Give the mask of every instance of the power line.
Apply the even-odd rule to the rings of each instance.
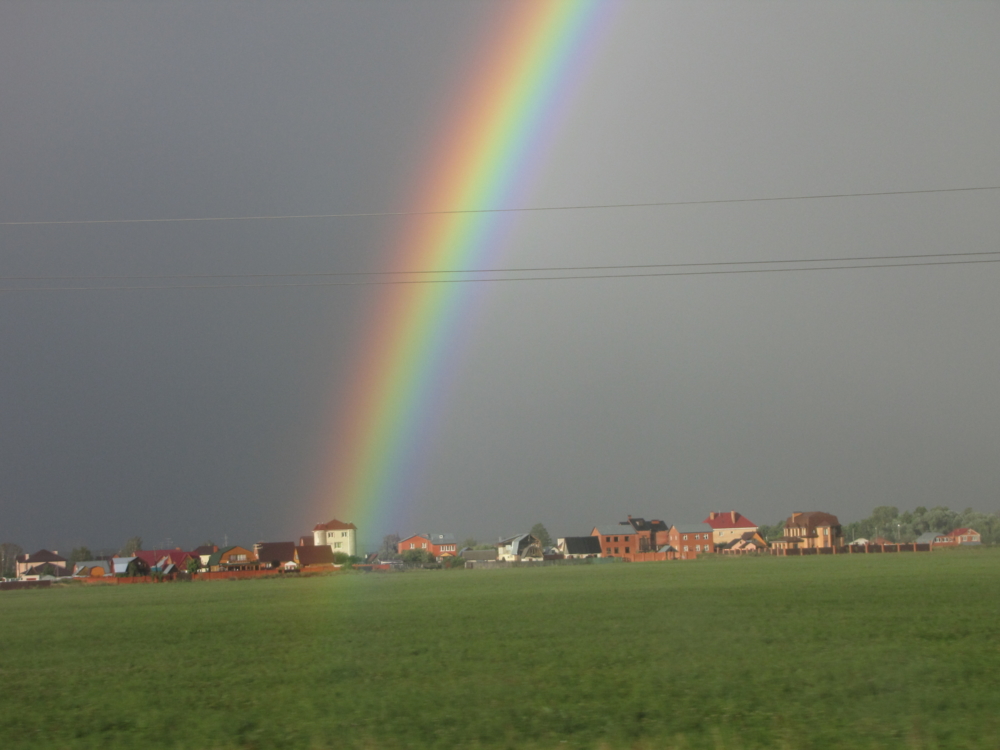
[[[195,274],[52,276],[0,276],[0,281],[38,281],[131,280],[230,279],[333,277],[420,275],[500,273],[587,271],[626,270],[665,268],[792,264],[817,263],[833,263],[928,258],[1000,255],[999,251],[992,251],[844,257],[836,258],[816,258],[780,260],[724,261],[651,264],[577,266],[525,267],[469,269],[339,272],[262,273],[254,274],[239,273],[225,274]]]
[[[307,283],[196,285],[181,284],[177,285],[51,287],[14,287],[0,288],[0,293],[15,292],[68,291],[103,291],[193,289],[217,290],[223,289],[314,287],[408,285],[487,283],[509,282],[635,278],[649,278],[679,276],[753,274],[908,267],[982,264],[1000,262],[999,258],[961,261],[939,261],[904,263],[850,265],[797,268],[779,268],[688,271],[630,274],[601,274],[550,276],[509,277],[470,279],[433,279],[315,282]]]
[[[275,215],[167,218],[14,221],[0,222],[0,226],[77,225],[94,224],[129,224],[283,220],[423,216],[465,214],[485,214],[531,212],[542,212],[686,206],[827,199],[985,191],[1000,190],[1000,186],[983,186],[901,191],[886,191],[746,198],[655,202],[648,202],[527,207],[431,210],[419,211],[384,211],[294,215]]]

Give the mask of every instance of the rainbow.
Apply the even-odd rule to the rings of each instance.
[[[486,43],[440,132],[440,138],[415,189],[414,211],[509,207],[531,187],[561,119],[595,51],[598,38],[609,25],[612,0],[516,0],[500,3]],[[388,285],[377,301],[334,427],[331,450],[323,455],[323,470],[315,500],[321,522],[333,517],[356,523],[362,538],[408,520],[398,516],[407,499],[407,486],[416,479],[421,463],[421,435],[426,435],[446,393],[448,376],[461,348],[461,327],[476,290],[472,284]],[[471,214],[415,215],[406,220],[390,255],[389,270],[472,268],[500,257],[514,214]]]

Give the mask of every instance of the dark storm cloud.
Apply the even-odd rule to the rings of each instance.
[[[995,266],[495,285],[481,288],[448,399],[428,439],[422,483],[411,488],[406,524],[486,538],[545,522],[555,533],[578,533],[628,512],[690,523],[712,509],[737,508],[759,523],[817,507],[854,519],[879,504],[998,508],[999,403],[993,384],[1000,360]],[[488,3],[75,3],[9,4],[0,9],[0,220],[136,218],[318,213],[406,208],[417,167],[495,5]],[[112,546],[137,533],[153,544],[294,537],[318,521],[311,493],[328,428],[373,292],[355,289],[12,293],[1,296],[0,535],[29,547]],[[542,205],[729,198],[988,185],[1000,182],[998,9],[984,4],[625,3],[527,202]],[[985,193],[519,216],[507,260],[513,266],[686,262],[996,250],[998,196]],[[1,276],[375,270],[392,239],[395,221],[309,221],[257,223],[0,227]],[[366,537],[416,528],[363,529]]]

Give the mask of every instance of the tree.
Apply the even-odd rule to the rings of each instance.
[[[187,572],[193,574],[198,572],[201,568],[201,563],[199,557],[192,557],[188,560],[187,567]]]
[[[412,550],[406,550],[401,556],[403,561],[408,564],[417,565],[428,563],[432,563],[436,561],[434,556],[426,550],[420,549],[416,549]]]
[[[398,546],[401,539],[399,534],[389,534],[384,536],[380,547],[378,553],[380,559],[396,559],[399,557],[398,552]]]
[[[552,546],[553,541],[549,533],[543,524],[539,522],[537,523],[531,528],[530,533],[536,537],[540,542],[543,548],[548,548]]]
[[[772,525],[762,525],[758,527],[758,533],[766,540],[777,538],[782,536],[785,522],[783,519]]]
[[[125,557],[134,557],[136,552],[142,550],[142,545],[143,543],[141,537],[135,536],[127,540],[120,552],[120,556]]]
[[[77,563],[85,561],[93,560],[94,556],[90,549],[85,546],[81,546],[72,550],[69,559],[69,565],[71,569]]]
[[[478,540],[470,537],[465,540],[462,544],[461,549],[467,548],[471,549],[475,549],[478,544]]]
[[[0,544],[0,577],[14,577],[16,574],[16,558],[24,553],[23,549],[19,545],[5,541],[5,543]]]

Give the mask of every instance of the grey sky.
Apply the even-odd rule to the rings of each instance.
[[[630,512],[677,522],[700,521],[710,509],[738,509],[760,524],[797,510],[824,509],[850,521],[880,504],[1000,508],[1000,421],[997,265],[971,266],[483,285],[445,410],[430,440],[424,477],[394,528],[362,529],[365,538],[430,529],[489,538],[543,522],[556,534],[580,533]],[[306,3],[103,3],[76,1],[0,5],[0,221],[325,213],[408,208],[407,189],[495,7],[492,2]],[[295,538],[320,520],[310,498],[328,412],[349,369],[373,289],[330,289],[10,293],[0,296],[0,537],[28,547],[112,546],[137,533],[150,544]],[[673,201],[1000,185],[1000,6],[994,3],[708,3],[625,2],[527,201],[536,205]],[[1000,250],[1000,191],[799,202],[531,214],[518,219],[507,257],[510,266],[693,262]],[[250,223],[0,227],[1,276],[373,270],[386,254],[395,221],[355,219]]]

